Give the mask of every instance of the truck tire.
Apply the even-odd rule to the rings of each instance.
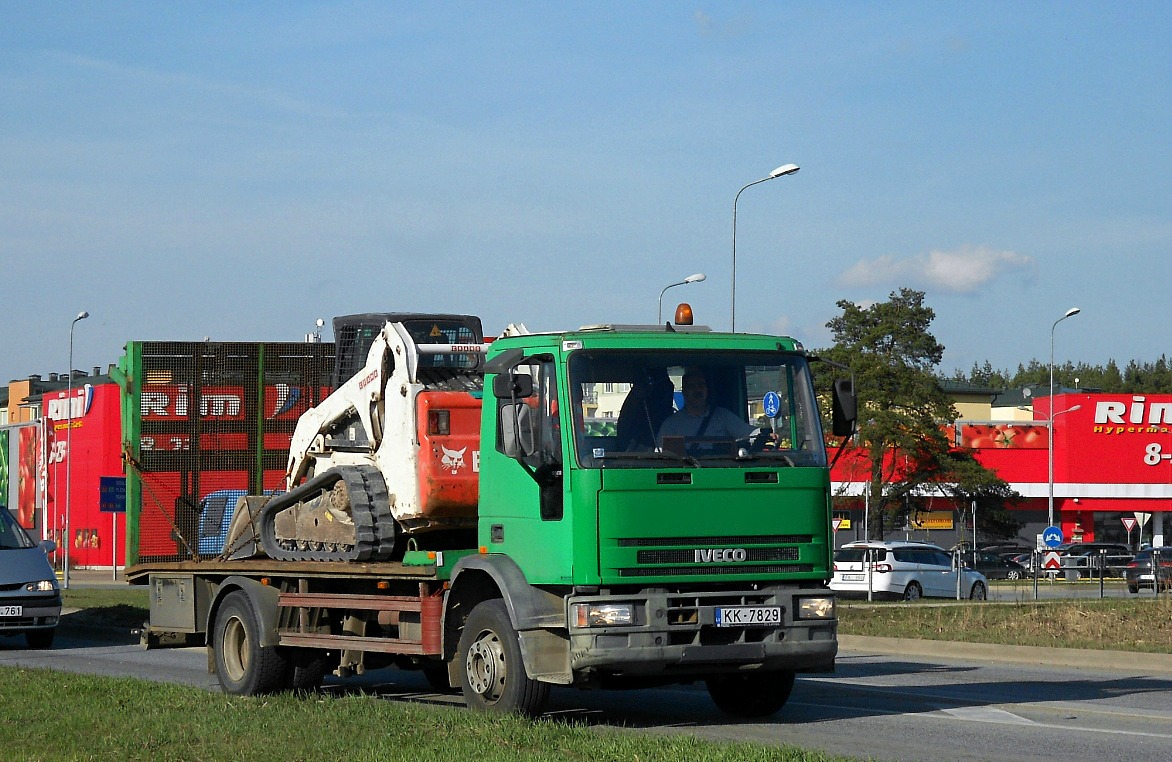
[[[287,658],[287,671],[285,677],[286,686],[295,693],[301,694],[318,692],[321,688],[325,676],[329,671],[329,653],[310,649],[292,649]]]
[[[259,641],[260,629],[249,597],[242,591],[235,591],[226,596],[216,614],[213,635],[213,646],[216,674],[224,692],[233,695],[257,695],[275,692],[286,686],[289,663],[274,647],[261,646]]]
[[[708,678],[705,682],[709,694],[717,708],[729,715],[745,718],[761,718],[773,715],[786,704],[793,688],[795,675],[793,671],[719,675]]]
[[[549,685],[530,679],[526,674],[517,634],[513,627],[504,602],[500,598],[482,602],[474,607],[466,620],[460,637],[457,656],[460,661],[460,687],[467,705],[475,711],[502,714],[514,714],[531,717],[540,715],[548,698]]]

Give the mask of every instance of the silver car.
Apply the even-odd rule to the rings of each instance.
[[[62,600],[56,577],[46,555],[57,548],[51,540],[34,543],[5,508],[0,508],[0,636],[23,635],[29,648],[46,649],[51,648],[62,607]]]
[[[916,600],[922,597],[956,598],[958,594],[958,572],[951,554],[937,546],[924,543],[871,541],[846,544],[834,553],[834,572],[829,587],[842,596],[871,594],[876,597]],[[959,597],[980,600],[987,598],[988,582],[980,572],[962,566],[960,570]]]

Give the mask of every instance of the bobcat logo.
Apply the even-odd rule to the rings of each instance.
[[[458,470],[465,466],[464,455],[468,447],[457,450],[449,449],[440,445],[443,455],[441,464],[444,469],[449,470],[453,476],[457,474]]]

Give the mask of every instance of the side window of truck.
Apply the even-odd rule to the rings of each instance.
[[[498,434],[497,449],[512,457],[519,457],[533,467],[561,462],[561,430],[557,397],[556,373],[552,358],[529,358],[515,368],[516,375],[528,376],[532,383],[532,394],[514,401],[507,398],[498,399],[500,428]]]

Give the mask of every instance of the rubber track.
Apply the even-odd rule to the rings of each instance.
[[[266,504],[261,512],[259,532],[263,548],[268,556],[277,560],[300,561],[376,561],[390,559],[395,552],[397,536],[396,524],[390,511],[388,490],[380,473],[372,466],[346,466],[329,470],[291,491],[275,497]],[[275,537],[275,520],[278,513],[298,503],[308,501],[331,489],[338,481],[344,481],[350,498],[351,518],[355,527],[354,544],[349,548],[341,550],[286,548]]]

